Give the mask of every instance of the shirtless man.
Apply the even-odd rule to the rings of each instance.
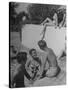
[[[44,53],[45,51],[47,55],[45,56],[47,57],[45,62],[44,66],[46,66],[46,62],[50,63],[49,64],[49,67],[45,74],[45,76],[50,77],[54,77],[58,75],[60,71],[60,68],[59,68],[56,56],[51,48],[48,48],[46,42],[44,40],[40,40],[38,43],[38,45],[42,51],[43,49]],[[45,72],[43,68],[43,74]]]

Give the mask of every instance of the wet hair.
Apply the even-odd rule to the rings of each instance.
[[[17,57],[17,61],[20,65],[23,61],[26,62],[27,58],[27,53],[25,52],[20,52],[18,53],[16,59]]]
[[[42,48],[47,47],[47,45],[45,41],[43,40],[42,40],[38,41],[39,48],[40,47],[44,47]]]
[[[29,52],[30,56],[34,50],[35,52],[36,50],[36,49],[30,49]]]

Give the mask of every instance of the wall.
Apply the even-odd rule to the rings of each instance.
[[[64,27],[60,29],[57,27],[56,29],[53,27],[47,27],[47,29],[44,40],[45,40],[49,48],[52,48],[56,55],[59,55],[61,52],[65,47],[65,34],[66,28],[64,28]],[[30,48],[34,48],[41,52],[43,51],[41,50],[40,50],[37,44],[38,41],[41,40],[42,35],[41,32],[42,32],[44,27],[41,25],[40,25],[26,24],[24,28],[22,28],[22,44],[27,47]]]

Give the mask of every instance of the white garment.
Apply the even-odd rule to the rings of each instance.
[[[58,67],[51,67],[47,70],[46,75],[48,77],[52,77],[56,75],[58,70]]]

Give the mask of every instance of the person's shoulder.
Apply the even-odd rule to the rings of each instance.
[[[54,51],[50,48],[48,48],[48,51]]]
[[[49,55],[52,55],[56,57],[56,56],[54,52],[50,47],[49,50]]]
[[[50,48],[48,48],[49,53],[54,53],[52,49]]]

